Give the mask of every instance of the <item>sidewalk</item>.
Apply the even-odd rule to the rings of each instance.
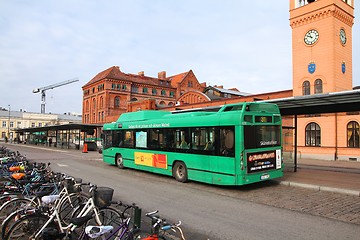
[[[284,177],[280,179],[280,184],[296,187],[301,187],[311,189],[318,191],[326,191],[351,195],[358,196],[360,197],[360,162],[338,161],[315,160],[309,159],[298,159],[298,165],[297,172],[293,172],[293,169],[284,171]]]

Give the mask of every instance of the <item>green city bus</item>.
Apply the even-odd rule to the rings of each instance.
[[[103,161],[110,164],[116,165],[120,168],[132,168],[172,176],[178,181],[183,182],[190,180],[219,185],[242,185],[282,177],[283,173],[281,134],[281,116],[277,105],[268,103],[245,102],[241,103],[224,105],[217,112],[205,111],[184,112],[180,113],[163,111],[147,110],[122,114],[116,122],[104,124],[103,131]]]

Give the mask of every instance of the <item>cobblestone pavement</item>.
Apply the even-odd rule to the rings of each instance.
[[[360,199],[358,196],[354,196],[337,193],[317,191],[298,187],[292,187],[281,185],[274,181],[266,182],[243,187],[229,188],[225,188],[217,187],[215,191],[218,193],[228,196],[244,200],[267,205],[291,210],[319,216],[360,225]],[[214,187],[213,185],[208,191],[213,191]]]

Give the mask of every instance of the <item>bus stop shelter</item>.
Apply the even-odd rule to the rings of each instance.
[[[42,145],[46,145],[50,147],[66,148],[68,149],[72,148],[79,149],[86,142],[88,146],[88,150],[97,150],[97,143],[101,141],[100,136],[100,130],[103,125],[97,124],[82,124],[70,123],[68,124],[47,126],[41,127],[34,127],[30,128],[16,129],[15,131],[18,135],[22,136],[22,141],[27,144]]]
[[[280,110],[282,116],[294,116],[294,171],[297,171],[297,127],[297,123],[298,115],[313,114],[330,113],[349,112],[360,111],[360,89],[347,91],[335,92],[322,94],[318,94],[301,96],[297,96],[286,98],[261,101],[265,102],[277,104]]]

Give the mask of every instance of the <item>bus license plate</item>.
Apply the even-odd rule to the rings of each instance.
[[[269,179],[270,175],[269,174],[265,174],[261,176],[260,179],[263,180]]]

